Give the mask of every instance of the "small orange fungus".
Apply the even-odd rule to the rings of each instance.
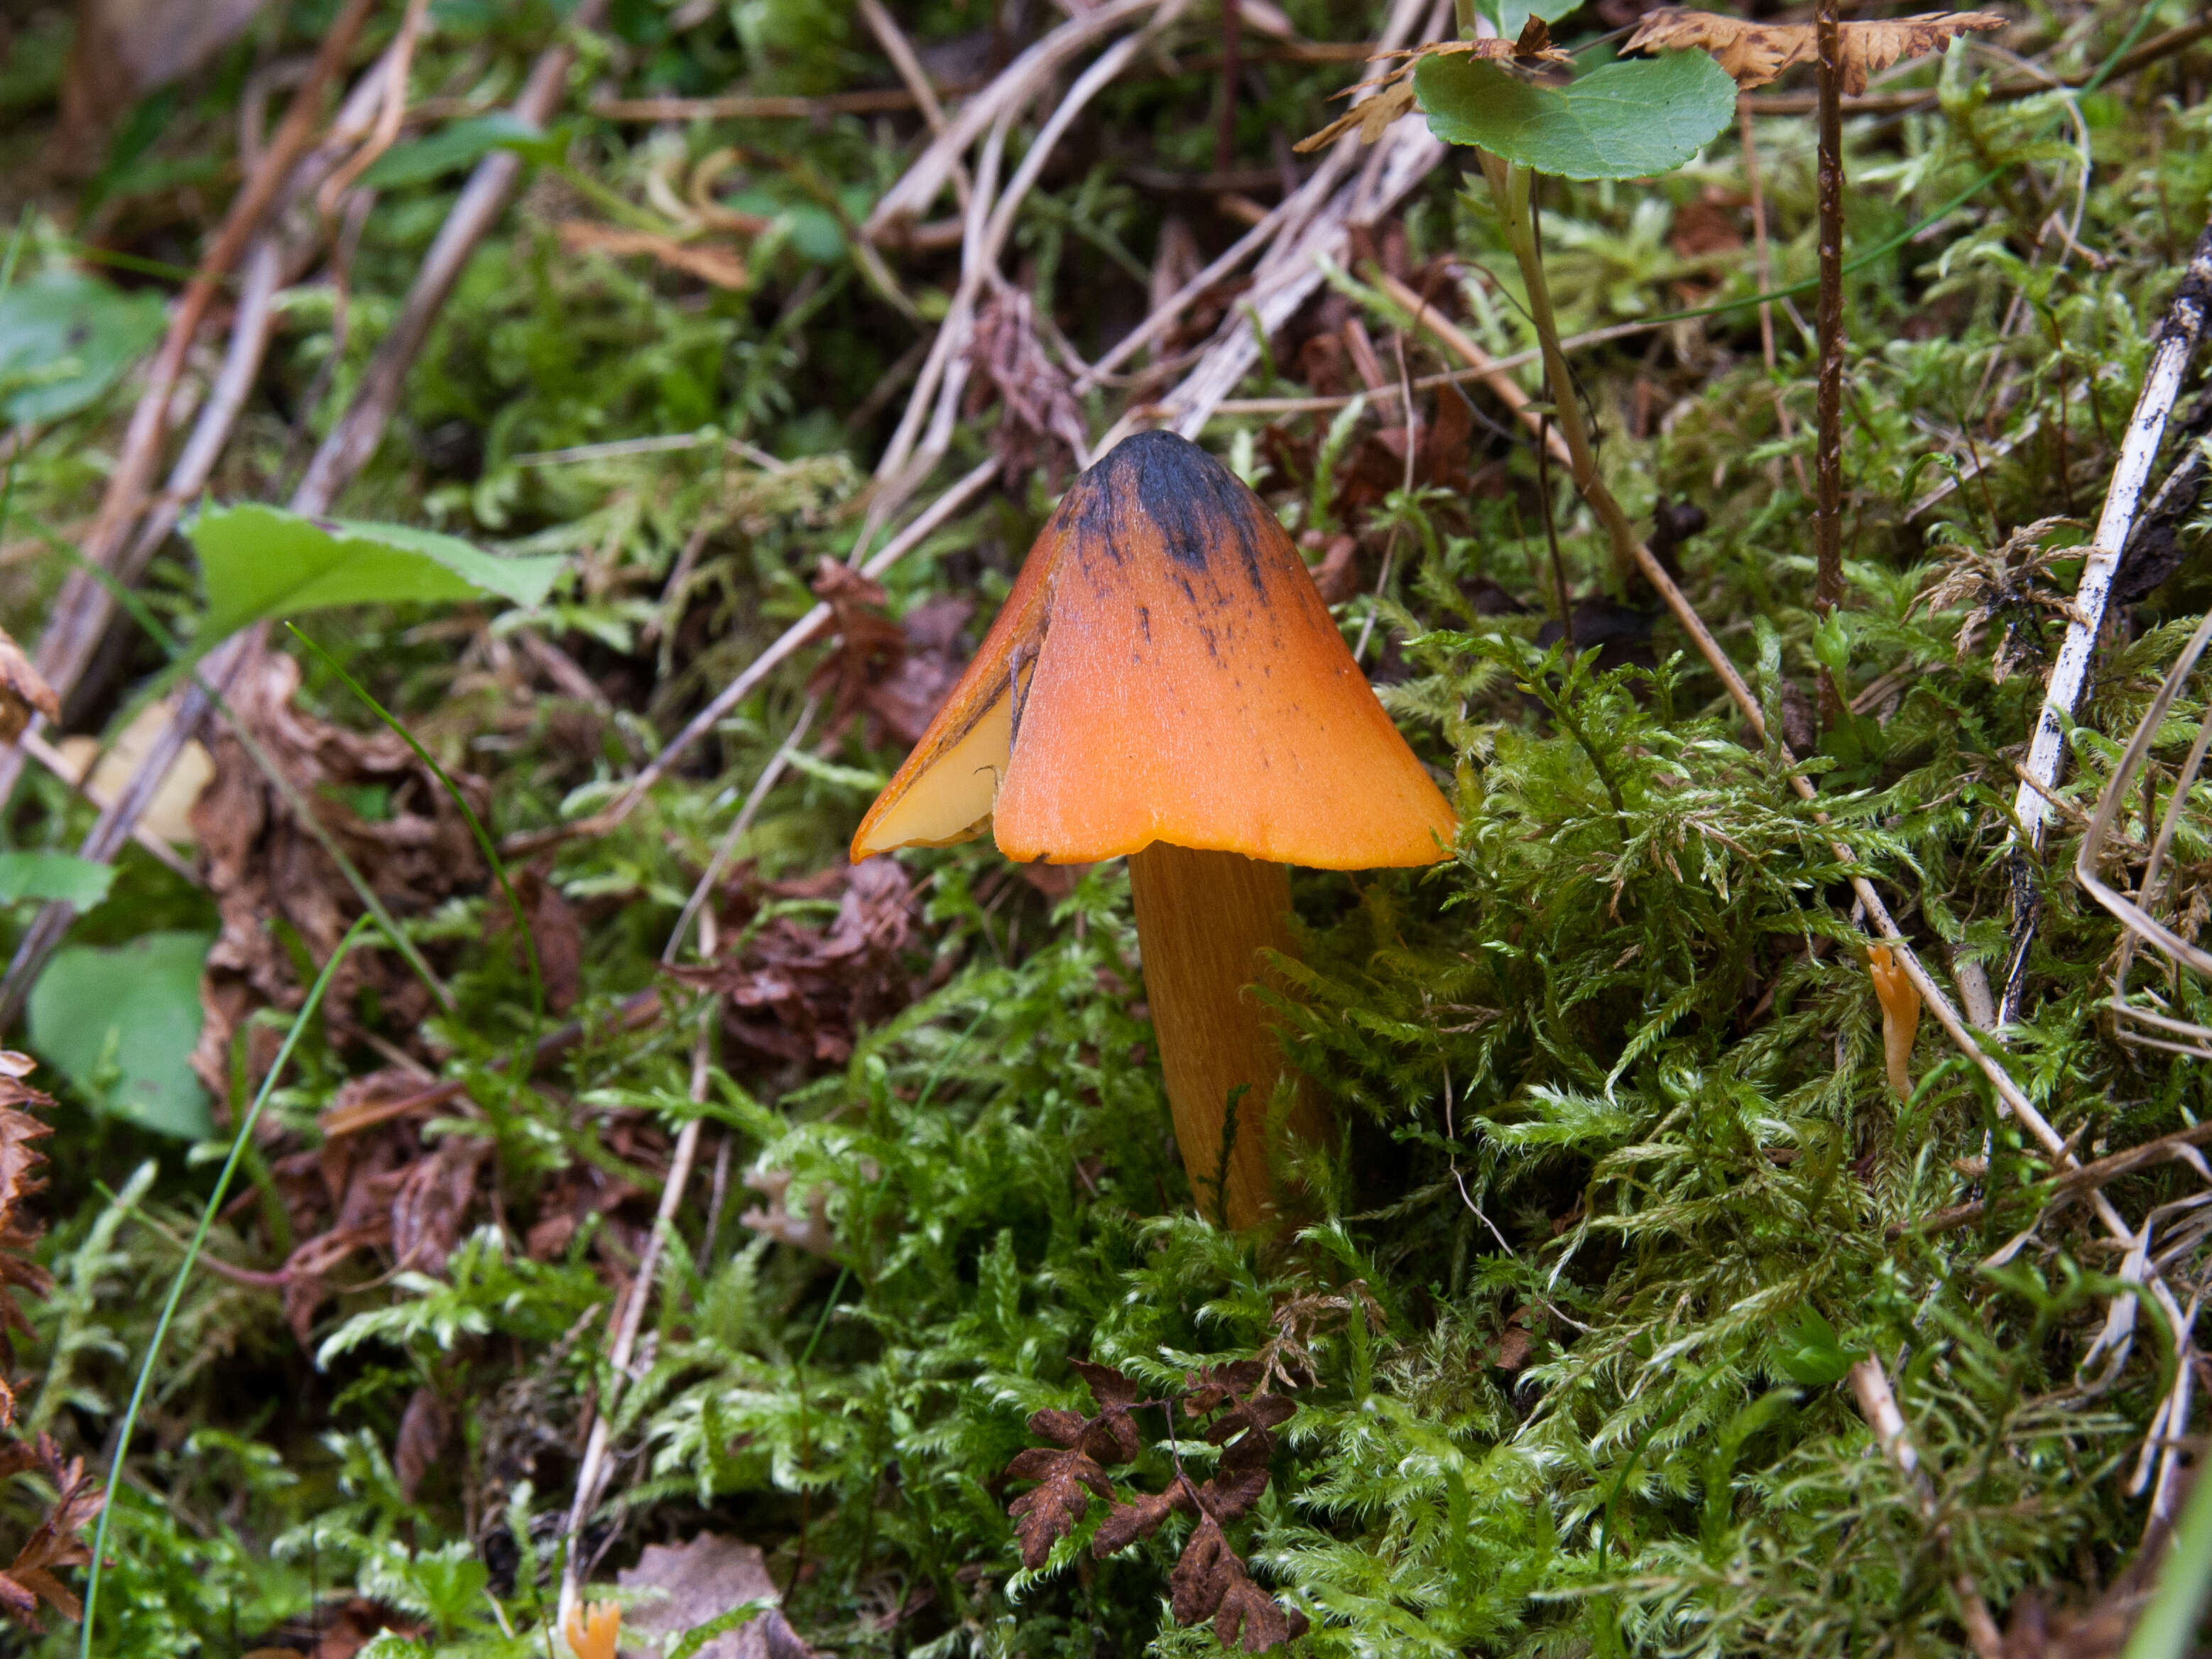
[[[1076,480],[1034,545],[1011,595],[945,705],[861,823],[851,848],[855,860],[904,846],[943,846],[988,833],[1009,858],[1065,865],[1128,855],[1147,991],[1183,1161],[1203,1208],[1241,1227],[1262,1218],[1271,1200],[1267,1117],[1282,1068],[1279,1047],[1248,985],[1264,975],[1264,951],[1289,952],[1287,863],[1334,869],[1427,866],[1447,856],[1457,830],[1453,811],[1373,695],[1289,536],[1255,493],[1202,449],[1171,433],[1150,431],[1128,438]],[[1303,1136],[1320,1132],[1319,1113],[1303,1097],[1291,1101],[1290,1127]]]
[[[575,1659],[616,1659],[621,1624],[621,1609],[616,1602],[601,1601],[571,1608],[563,1623],[563,1633]]]
[[[1870,975],[1883,1012],[1884,1048],[1888,1078],[1892,1089],[1901,1101],[1910,1099],[1912,1091],[1910,1061],[1922,1011],[1921,997],[1891,946],[1872,945],[1868,951]]]

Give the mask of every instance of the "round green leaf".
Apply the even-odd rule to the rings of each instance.
[[[1480,147],[1534,171],[1570,179],[1634,179],[1667,173],[1689,161],[1734,118],[1735,83],[1714,59],[1700,51],[1611,63],[1558,90],[1530,83],[1489,62],[1462,55],[1429,57],[1419,61],[1413,79],[1433,134],[1448,143]]]
[[[27,1010],[31,1045],[107,1110],[161,1133],[188,1139],[204,1139],[212,1132],[207,1097],[189,1064],[203,1025],[198,986],[211,937],[198,932],[152,933],[112,949],[72,947],[56,953],[33,988]]]

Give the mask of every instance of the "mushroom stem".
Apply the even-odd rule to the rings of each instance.
[[[1267,976],[1261,951],[1291,951],[1286,868],[1223,851],[1194,850],[1157,842],[1128,859],[1146,984],[1179,1146],[1200,1211],[1237,1229],[1253,1226],[1277,1207],[1268,1160],[1267,1114],[1277,1082],[1285,1073],[1282,1056],[1251,984]],[[1289,1124],[1298,1138],[1319,1138],[1326,1123],[1301,1083]],[[1233,1139],[1226,1132],[1231,1097],[1240,1088]]]

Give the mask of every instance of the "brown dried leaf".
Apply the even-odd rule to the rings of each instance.
[[[565,1013],[580,995],[583,943],[578,914],[545,872],[526,868],[514,878],[514,894],[526,919],[548,1009],[557,1013]],[[487,924],[512,928],[512,912],[502,903],[487,911]]]
[[[392,1204],[392,1239],[398,1267],[433,1273],[441,1272],[462,1234],[477,1187],[478,1173],[491,1154],[491,1143],[475,1135],[453,1134],[439,1143],[435,1154],[416,1163],[401,1183]]]
[[[1269,1462],[1273,1449],[1273,1439],[1263,1431],[1244,1435],[1224,1450],[1214,1474],[1198,1492],[1202,1509],[1218,1520],[1233,1520],[1249,1510],[1264,1493],[1270,1477]]]
[[[211,746],[215,775],[192,808],[191,821],[222,925],[202,981],[204,1022],[192,1066],[219,1101],[231,1095],[233,1039],[261,1006],[295,1010],[305,997],[285,934],[308,961],[327,961],[360,910],[360,902],[340,868],[226,723]],[[291,655],[270,650],[253,658],[234,678],[226,707],[385,904],[399,917],[421,915],[457,894],[483,891],[488,876],[472,834],[450,796],[402,738],[387,732],[356,732],[309,716],[295,707],[301,669]],[[411,1033],[434,1012],[428,994],[396,953],[365,946],[345,956],[324,1006],[335,1043],[353,1042],[355,1011],[370,991],[389,1031]],[[246,1035],[247,1075],[257,1080],[273,1058],[282,1029],[262,1023]],[[489,810],[489,788],[481,778],[450,767],[447,772],[480,817]]]
[[[1701,49],[1710,52],[1744,90],[1766,85],[1790,66],[1817,62],[1817,36],[1814,24],[1765,24],[1716,14],[1670,8],[1647,14],[1622,51]],[[1853,96],[1864,93],[1869,75],[1905,58],[1939,51],[1966,33],[2002,28],[2009,20],[1987,12],[1963,12],[1841,23],[1843,92]]]
[[[616,256],[647,254],[665,266],[729,290],[742,291],[750,286],[750,274],[743,258],[733,250],[714,243],[684,242],[648,232],[624,229],[584,221],[570,220],[559,222],[555,228],[564,247],[574,252],[599,252]]]
[[[625,1613],[623,1650],[627,1659],[642,1659],[648,1648],[629,1643],[631,1633],[660,1637],[672,1644],[681,1634],[747,1601],[779,1601],[781,1594],[759,1547],[722,1534],[702,1531],[681,1546],[647,1545],[635,1567],[622,1570],[617,1581],[624,1590],[643,1593]],[[769,1608],[739,1627],[714,1638],[698,1650],[696,1659],[814,1659],[815,1650],[799,1636],[779,1609]]]
[[[1140,1493],[1129,1504],[1115,1503],[1093,1537],[1093,1556],[1103,1559],[1155,1532],[1170,1513],[1198,1514],[1201,1512],[1188,1481],[1178,1476],[1165,1491],[1158,1493]]]
[[[43,714],[49,722],[58,722],[61,715],[57,696],[20,646],[3,630],[0,630],[0,742],[14,742],[26,728],[33,712]]]
[[[55,1569],[83,1565],[90,1559],[90,1551],[78,1534],[97,1515],[105,1502],[100,1481],[86,1474],[82,1457],[64,1462],[50,1437],[41,1435],[35,1444],[36,1462],[58,1489],[52,1506],[22,1545],[12,1564],[0,1576],[0,1607],[35,1630],[40,1628],[36,1609],[42,1601],[72,1620],[82,1617],[77,1598],[54,1576]]]
[[[1086,426],[1065,370],[1046,353],[1038,338],[1033,302],[1027,293],[1006,283],[994,283],[978,307],[967,352],[975,374],[970,382],[966,412],[971,419],[988,408],[994,395],[1006,411],[993,435],[1008,486],[1018,485],[1033,468],[1044,464],[1057,472],[1066,461],[1085,451],[1087,441]]]
[[[1243,1563],[1231,1547],[1218,1524],[1209,1516],[1202,1516],[1186,1544],[1170,1578],[1171,1609],[1178,1626],[1189,1626],[1212,1616],[1219,1608],[1232,1578],[1243,1576]]]
[[[146,93],[182,79],[223,50],[247,29],[267,0],[78,0],[76,32],[61,94],[61,120],[52,141],[53,162],[67,175],[90,172],[100,160],[103,136],[115,119]]]
[[[1014,1519],[1024,1564],[1033,1571],[1044,1565],[1054,1544],[1072,1532],[1087,1510],[1090,1493],[1110,1500],[1114,1489],[1104,1472],[1095,1461],[1080,1450],[1034,1447],[1017,1455],[1006,1471],[1008,1480],[1039,1481],[1039,1485],[1013,1500],[1007,1510]]]
[[[1220,1366],[1208,1366],[1186,1374],[1183,1409],[1187,1417],[1199,1418],[1257,1387],[1265,1370],[1258,1360],[1243,1360]]]
[[[807,1073],[848,1060],[857,1032],[893,1016],[910,1001],[915,989],[902,962],[915,920],[912,884],[902,866],[891,859],[825,872],[822,896],[842,888],[839,915],[824,933],[782,916],[749,930],[739,915],[726,932],[735,942],[730,952],[709,965],[671,969],[675,978],[724,996],[726,1030],[738,1045]],[[754,884],[750,869],[739,870],[738,882]]]
[[[454,1426],[455,1413],[450,1403],[428,1387],[418,1387],[409,1400],[398,1430],[393,1463],[402,1496],[412,1503],[423,1479],[440,1457]]]
[[[1171,1609],[1178,1624],[1188,1626],[1212,1618],[1217,1639],[1225,1647],[1239,1644],[1246,1652],[1261,1653],[1304,1632],[1308,1626],[1302,1614],[1284,1608],[1251,1580],[1243,1560],[1234,1553],[1212,1516],[1206,1516],[1194,1528],[1171,1577]]]
[[[1296,1609],[1285,1609],[1241,1571],[1229,1582],[1213,1620],[1216,1638],[1224,1648],[1240,1645],[1249,1653],[1265,1652],[1307,1631],[1308,1620]]]

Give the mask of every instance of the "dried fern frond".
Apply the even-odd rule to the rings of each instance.
[[[1709,52],[1743,90],[1764,86],[1796,64],[1818,61],[1814,24],[1767,24],[1706,12],[1670,8],[1647,14],[1623,48],[1626,52],[1698,49]],[[1864,93],[1869,75],[1905,58],[1940,51],[1964,33],[2002,28],[2009,20],[1987,12],[1963,12],[1844,22],[1840,27],[1844,92],[1853,96]]]

